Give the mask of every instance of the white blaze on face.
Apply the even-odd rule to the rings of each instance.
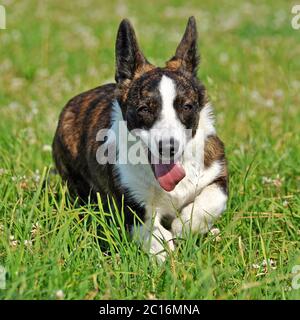
[[[169,141],[173,139],[179,143],[179,147],[178,154],[181,154],[187,141],[187,133],[185,128],[179,119],[174,108],[174,101],[176,97],[176,85],[174,81],[170,78],[164,75],[163,75],[159,84],[159,91],[161,96],[162,106],[161,112],[157,120],[149,132],[152,140],[151,151],[155,154],[157,154],[158,143],[160,140],[164,140]]]
[[[139,134],[140,137],[151,152],[151,157],[150,161],[153,166],[153,171],[156,178],[162,188],[168,192],[173,190],[176,186],[185,176],[185,172],[180,159],[186,144],[188,135],[187,131],[179,119],[174,108],[174,101],[176,97],[176,86],[174,82],[171,78],[164,76],[163,75],[158,87],[161,97],[161,111],[156,121],[150,130],[141,130]],[[163,159],[159,153],[160,143],[162,147]],[[165,150],[169,154],[165,155]]]
[[[176,119],[176,116],[175,111],[173,105],[176,95],[176,87],[174,81],[170,78],[164,75],[163,76],[159,84],[159,91],[161,96],[162,102],[162,115],[165,121],[170,126],[172,122],[170,121]]]

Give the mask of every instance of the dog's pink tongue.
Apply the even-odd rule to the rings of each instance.
[[[177,163],[173,163],[169,164],[154,164],[154,169],[156,178],[163,189],[169,192],[173,190],[178,183],[185,177],[185,172],[181,164]]]

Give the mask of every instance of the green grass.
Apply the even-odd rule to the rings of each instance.
[[[300,31],[293,30],[290,25],[292,1],[250,1],[247,5],[240,1],[142,1],[101,1],[2,1],[7,11],[7,30],[0,30],[0,264],[7,269],[6,290],[0,290],[0,299],[56,299],[58,290],[63,290],[65,299],[135,299],[140,298],[201,299],[300,299],[300,289],[291,289],[293,266],[300,264],[299,246],[300,228],[300,167],[300,95]],[[69,98],[85,90],[112,80],[114,75],[114,43],[118,24],[123,17],[129,17],[133,22],[143,50],[151,62],[161,65],[173,54],[189,15],[195,15],[198,23],[202,60],[199,76],[206,85],[215,109],[218,133],[226,145],[230,175],[230,197],[227,210],[215,226],[222,230],[219,238],[210,235],[180,240],[177,250],[160,266],[129,240],[120,220],[108,222],[100,203],[81,207],[71,204],[58,176],[48,173],[53,164],[49,150],[60,111]],[[96,230],[100,224],[104,229],[103,237],[109,248],[101,251]],[[271,258],[275,265],[262,265]]]

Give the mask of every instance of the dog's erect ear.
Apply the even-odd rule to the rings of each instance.
[[[117,83],[122,82],[127,79],[132,80],[136,73],[142,73],[148,70],[153,66],[148,62],[140,50],[138,45],[133,27],[127,19],[124,19],[120,24],[118,31],[116,42],[116,68],[115,79]]]
[[[175,56],[167,62],[167,66],[169,69],[176,70],[181,69],[185,71],[189,72],[196,77],[198,64],[200,59],[197,48],[197,31],[195,18],[193,16],[189,18],[185,32],[181,41],[176,50]]]

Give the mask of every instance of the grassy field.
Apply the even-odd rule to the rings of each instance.
[[[276,0],[260,1],[142,1],[62,1],[7,0],[0,2],[6,6],[7,30],[0,30],[0,263],[7,271],[6,289],[0,289],[0,299],[262,299],[300,299],[300,289],[292,288],[293,267],[300,264],[300,160],[300,31],[293,30],[290,23],[293,1]],[[113,80],[114,74],[114,41],[119,22],[124,16],[131,19],[144,52],[151,62],[161,65],[172,56],[190,15],[195,15],[198,23],[200,49],[202,58],[199,76],[207,87],[215,109],[218,133],[226,145],[230,174],[230,198],[227,210],[215,226],[221,230],[218,236],[211,234],[200,238],[192,237],[183,242],[163,265],[159,265],[127,239],[119,220],[106,224],[101,204],[79,207],[70,202],[58,176],[52,174],[51,144],[60,111],[69,98],[85,90]],[[97,240],[97,225],[103,225],[109,250],[102,252]]]

